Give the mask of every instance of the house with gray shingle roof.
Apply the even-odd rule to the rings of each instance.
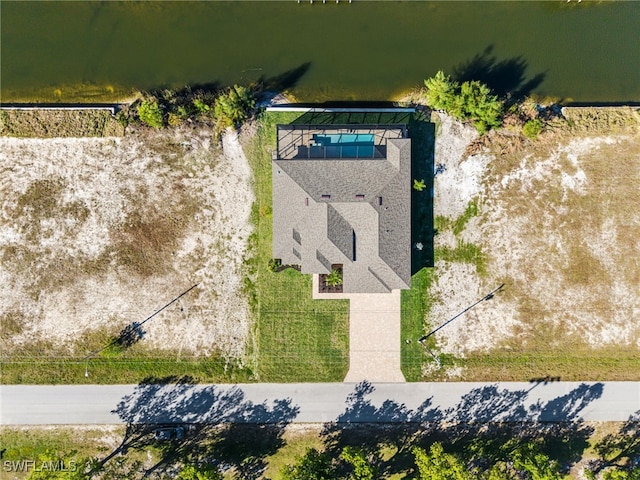
[[[409,289],[411,279],[411,143],[404,125],[326,125],[278,125],[278,144],[272,160],[273,212],[273,257],[285,264],[300,264],[302,273],[329,274],[333,265],[342,264],[344,293],[384,293],[396,289]]]

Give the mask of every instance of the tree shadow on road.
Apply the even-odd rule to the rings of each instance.
[[[284,443],[282,437],[285,427],[297,416],[299,408],[291,403],[291,399],[277,399],[271,404],[256,404],[246,398],[241,388],[236,386],[225,388],[208,385],[196,385],[191,377],[167,377],[163,378],[149,378],[140,383],[132,394],[125,396],[113,411],[127,425],[125,435],[120,445],[106,457],[98,462],[98,467],[104,467],[111,459],[132,449],[145,449],[153,445],[159,452],[161,458],[143,472],[144,476],[174,472],[177,467],[185,463],[200,464],[204,463],[226,468],[233,467],[238,478],[251,479],[260,477],[266,467],[266,457],[276,452]],[[165,425],[182,426],[185,431],[184,438],[171,441],[155,441],[153,434],[154,429]]]
[[[379,459],[376,466],[383,476],[404,472],[413,465],[412,447],[416,445],[426,447],[437,441],[442,443],[447,450],[458,453],[467,463],[480,466],[499,461],[509,461],[515,449],[524,443],[534,444],[553,460],[557,460],[566,472],[580,458],[594,429],[584,423],[580,414],[591,402],[602,395],[603,384],[581,384],[567,394],[545,402],[527,401],[536,384],[527,390],[514,390],[502,389],[497,385],[489,385],[471,390],[454,406],[443,410],[433,404],[431,398],[426,399],[418,408],[410,409],[405,405],[388,400],[377,406],[369,399],[375,388],[364,381],[347,397],[345,410],[335,421],[325,424],[323,434],[326,447],[331,452],[339,452],[347,445],[359,447],[370,453],[378,452],[382,449],[394,453],[385,460]]]
[[[388,399],[379,406],[373,405],[368,397],[376,388],[370,383],[365,381],[356,385],[354,391],[347,396],[345,410],[336,420],[325,424],[322,433],[326,449],[336,458],[346,445],[360,448],[373,457],[382,448],[387,448],[394,452],[392,458],[387,461],[381,461],[375,466],[382,477],[405,470],[413,463],[411,449],[416,438],[424,427],[425,422],[439,422],[443,418],[439,408],[432,408],[431,399],[427,399],[415,410],[408,409],[405,405]]]
[[[581,384],[567,394],[543,403],[539,401],[527,406],[527,400],[532,391],[540,385],[534,384],[529,390],[512,390],[500,389],[496,384],[474,389],[463,397],[456,407],[445,411],[446,426],[443,430],[440,440],[469,461],[483,463],[489,459],[508,461],[517,447],[523,443],[533,444],[552,459],[557,461],[566,471],[581,458],[581,454],[588,445],[588,439],[593,432],[593,428],[585,424],[579,414],[590,403],[602,395],[603,383],[591,384]],[[429,442],[429,433],[422,439]]]

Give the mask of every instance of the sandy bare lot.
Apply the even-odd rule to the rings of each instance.
[[[550,133],[514,152],[502,154],[488,148],[469,156],[466,149],[477,136],[472,129],[441,115],[436,143],[436,164],[442,164],[435,180],[435,215],[454,221],[462,215],[470,202],[475,201],[479,210],[456,235],[451,228],[438,232],[435,238],[437,280],[431,292],[436,301],[427,320],[433,326],[437,326],[475,302],[502,283],[506,283],[504,291],[491,301],[483,303],[439,332],[436,337],[440,351],[458,355],[503,346],[519,349],[535,345],[558,348],[568,345],[595,347],[611,345],[640,346],[640,168],[640,138],[637,128],[587,136]],[[486,259],[485,273],[479,272],[474,263],[438,260],[438,249],[454,247],[467,243],[479,247]]]
[[[175,351],[180,355],[220,353],[236,359],[243,356],[249,329],[248,303],[242,291],[243,262],[251,229],[249,217],[252,202],[251,171],[234,132],[226,134],[221,149],[208,130],[181,130],[143,133],[119,138],[89,139],[28,139],[0,138],[0,258],[0,284],[4,293],[0,305],[5,353],[38,341],[52,349],[82,355],[92,331],[112,335],[133,321],[141,321],[197,282],[199,286],[145,325],[144,346]]]

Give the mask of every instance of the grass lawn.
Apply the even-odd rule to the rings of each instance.
[[[421,344],[417,340],[426,333],[424,321],[428,312],[430,299],[428,295],[430,284],[434,276],[434,270],[425,268],[413,276],[410,290],[402,290],[401,295],[401,366],[405,379],[409,382],[422,380],[422,367],[425,362],[433,360]]]
[[[2,461],[2,472],[0,478],[22,479],[28,477],[27,461],[41,461],[52,458],[64,461],[65,468],[72,470],[83,458],[104,456],[110,452],[108,444],[109,439],[122,437],[125,427],[47,427],[34,426],[29,428],[13,427],[0,427],[0,444],[3,450]],[[140,452],[133,452],[132,457],[141,458],[145,456]]]
[[[200,360],[186,360],[178,361],[164,357],[152,358],[143,358],[132,356],[128,358],[96,358],[89,360],[87,367],[88,377],[85,377],[85,362],[69,358],[48,358],[44,357],[28,359],[23,358],[2,362],[2,384],[82,384],[86,383],[99,384],[134,384],[148,378],[160,378],[185,375],[191,377],[195,382],[210,383],[245,383],[254,380],[253,372],[249,369],[229,364],[220,358]]]
[[[565,381],[637,381],[640,370],[640,360],[637,349],[626,347],[618,347],[598,348],[579,347],[560,350],[548,348],[511,350],[503,348],[494,349],[485,354],[477,353],[470,354],[464,359],[450,359],[443,362],[445,366],[458,365],[464,367],[464,372],[460,380],[471,381],[523,381],[543,379],[547,377]]]
[[[268,270],[268,262],[272,258],[271,189],[271,153],[276,143],[276,124],[289,123],[298,118],[301,114],[264,112],[261,116],[257,133],[246,151],[254,173],[256,200],[253,213],[253,223],[257,227],[252,240],[255,248],[251,262],[252,273],[248,290],[256,293],[251,303],[257,318],[255,336],[258,380],[263,382],[328,381],[342,381],[348,370],[348,300],[311,300],[311,277],[290,269],[275,273]]]

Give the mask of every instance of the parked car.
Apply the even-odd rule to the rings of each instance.
[[[155,440],[160,441],[179,440],[183,438],[185,433],[183,427],[162,427],[154,430],[154,436]]]

